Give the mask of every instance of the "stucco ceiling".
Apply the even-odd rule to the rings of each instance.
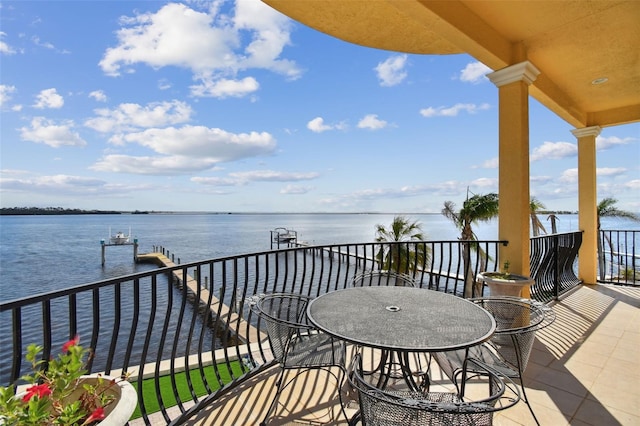
[[[444,54],[467,53],[494,70],[527,60],[542,71],[529,90],[531,95],[575,127],[617,125],[640,120],[640,1],[578,0],[544,1],[449,0],[445,1],[409,0],[262,0],[297,21],[337,38],[360,45],[393,51],[420,54]],[[591,84],[595,79],[608,78],[604,84]]]

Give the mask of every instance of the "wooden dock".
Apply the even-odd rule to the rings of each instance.
[[[183,279],[181,270],[173,271],[173,282],[181,288],[185,284],[192,298],[200,297],[199,304],[200,308],[207,310],[206,314],[211,316],[212,319],[218,319],[220,324],[225,328],[217,331],[228,332],[242,343],[253,343],[267,339],[266,333],[261,333],[253,326],[246,321],[239,313],[235,312],[227,305],[221,302],[215,295],[211,295],[211,302],[209,304],[210,290],[204,287],[200,287],[198,294],[198,281],[187,273],[186,283],[183,283]],[[155,264],[160,267],[174,267],[179,265],[175,263],[164,254],[159,252],[139,254],[136,261],[140,263],[150,263]],[[228,324],[239,324],[235,327],[229,327]]]

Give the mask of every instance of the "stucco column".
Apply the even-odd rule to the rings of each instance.
[[[529,256],[530,248],[529,213],[530,208],[529,173],[529,122],[528,87],[540,73],[534,65],[525,61],[491,73],[486,76],[499,88],[499,239],[509,241],[508,247],[500,247],[499,254],[500,267],[509,260],[511,272],[528,276],[530,272]],[[528,297],[529,293],[522,296]]]
[[[597,284],[597,239],[598,235],[597,222],[597,203],[596,156],[596,137],[601,133],[601,127],[593,126],[571,130],[578,142],[578,197],[579,229],[583,231],[582,242],[579,252],[578,274],[580,279],[586,284]]]

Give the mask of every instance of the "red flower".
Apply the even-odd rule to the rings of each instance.
[[[75,346],[79,344],[80,339],[78,335],[76,335],[73,339],[68,341],[63,345],[62,350],[63,353],[67,353],[71,347]]]
[[[86,420],[83,424],[88,425],[95,421],[99,421],[104,419],[105,417],[104,410],[101,406],[92,412],[92,413]]]
[[[39,385],[33,385],[26,389],[26,393],[22,400],[27,403],[33,396],[37,396],[40,398],[51,394],[51,390],[48,384],[44,383]]]

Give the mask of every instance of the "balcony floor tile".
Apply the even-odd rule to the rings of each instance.
[[[537,340],[525,376],[526,390],[536,414],[542,425],[598,426],[603,425],[640,425],[640,396],[637,386],[640,375],[639,351],[640,341],[640,287],[592,286],[581,286],[552,305],[558,318],[555,323],[537,333]],[[321,371],[315,371],[299,377],[282,397],[282,402],[269,425],[345,425],[346,421],[340,415],[335,379]],[[206,407],[188,421],[188,425],[258,425],[274,395],[277,368],[271,368]],[[496,415],[493,422],[498,426],[531,425],[535,424],[525,404],[521,403]],[[347,385],[342,388],[343,399],[349,403],[348,415],[355,413],[357,406]],[[434,362],[431,374],[435,386],[444,381]]]

